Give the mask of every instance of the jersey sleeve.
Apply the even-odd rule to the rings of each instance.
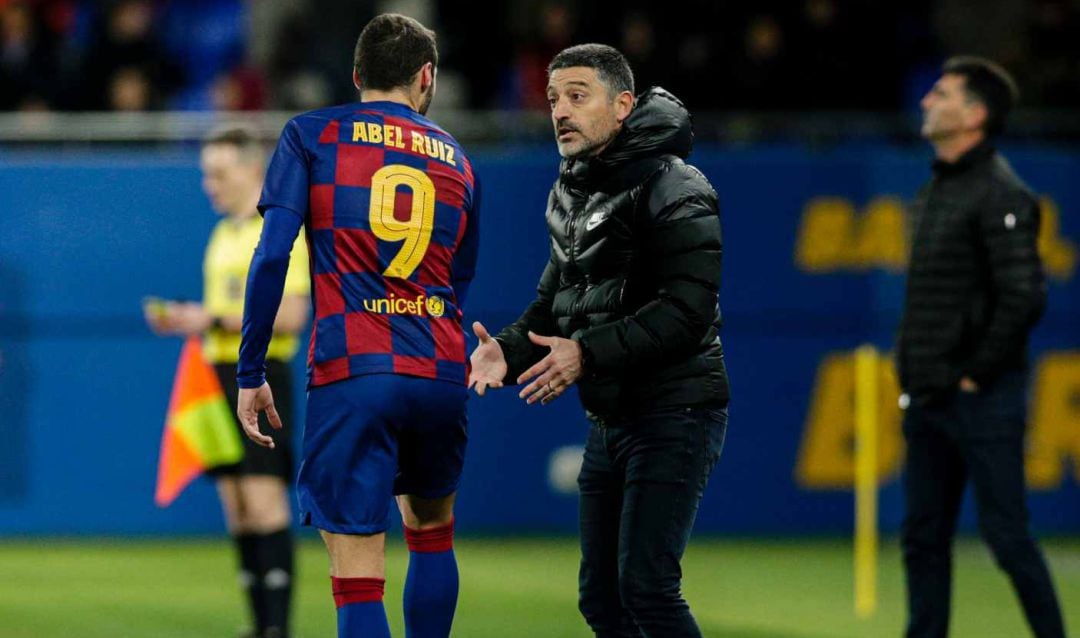
[[[240,388],[259,388],[265,381],[265,364],[266,352],[273,333],[273,326],[284,290],[290,259],[289,255],[301,228],[301,219],[292,212],[278,207],[273,207],[266,211],[261,237],[252,259],[247,281],[242,328],[242,337],[237,368],[237,380]]]
[[[475,275],[479,249],[480,233],[480,218],[481,196],[479,178],[475,178],[469,209],[467,215],[466,229],[452,262],[451,281],[458,307],[464,310],[471,282]]]
[[[284,295],[306,295],[310,294],[311,282],[309,271],[309,255],[305,235],[302,230],[299,237],[295,240],[290,257],[284,288]]]
[[[307,215],[309,206],[310,160],[302,142],[302,132],[295,118],[289,122],[283,130],[268,168],[258,208],[263,215],[271,207],[289,210],[303,218]]]

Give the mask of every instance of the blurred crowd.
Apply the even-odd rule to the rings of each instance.
[[[1061,108],[1080,107],[1080,0],[916,0],[889,2],[870,0],[760,0],[756,2],[689,0],[609,3],[538,0],[456,2],[439,0],[0,0],[0,110],[298,110],[354,99],[349,78],[353,43],[365,21],[381,11],[401,11],[438,30],[441,56],[440,107],[545,109],[546,62],[559,50],[574,43],[597,41],[618,46],[631,60],[641,88],[657,83],[670,88],[696,110],[896,110],[914,105],[947,56],[959,53],[982,54],[1002,63],[1019,77],[1026,106]]]

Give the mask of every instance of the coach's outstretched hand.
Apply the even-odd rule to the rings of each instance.
[[[273,395],[269,384],[264,382],[262,386],[255,388],[243,388],[239,389],[237,413],[238,419],[246,434],[250,439],[259,445],[273,449],[275,445],[271,437],[260,432],[258,420],[258,413],[265,410],[270,424],[275,429],[281,429],[283,425],[274,405]]]
[[[483,396],[488,388],[499,388],[503,386],[503,379],[507,373],[508,367],[500,344],[492,338],[480,322],[474,322],[473,327],[474,333],[479,340],[479,344],[470,357],[471,371],[468,382],[470,388],[474,389],[478,395]]]
[[[532,380],[518,395],[523,398],[530,404],[539,401],[545,405],[559,396],[582,376],[583,371],[582,352],[578,342],[566,338],[538,335],[530,331],[528,335],[533,344],[550,348],[550,353],[529,369],[520,375],[516,381],[520,384]]]

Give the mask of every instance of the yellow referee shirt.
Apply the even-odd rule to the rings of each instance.
[[[243,312],[246,282],[251,259],[260,237],[263,221],[261,216],[255,215],[249,218],[238,220],[227,217],[218,222],[209,240],[203,263],[204,285],[203,308],[213,317],[240,316]],[[284,290],[285,295],[309,295],[310,287],[308,249],[302,231],[292,249]],[[211,363],[237,363],[242,334],[212,327],[204,337],[204,354]],[[268,347],[267,358],[288,361],[295,355],[299,345],[298,336],[291,334],[275,334]]]

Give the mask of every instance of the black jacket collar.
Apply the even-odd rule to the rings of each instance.
[[[964,172],[988,159],[994,155],[995,149],[990,139],[985,139],[977,145],[970,149],[954,162],[949,162],[939,159],[935,159],[932,165],[932,170],[936,176],[945,177],[956,175]]]

